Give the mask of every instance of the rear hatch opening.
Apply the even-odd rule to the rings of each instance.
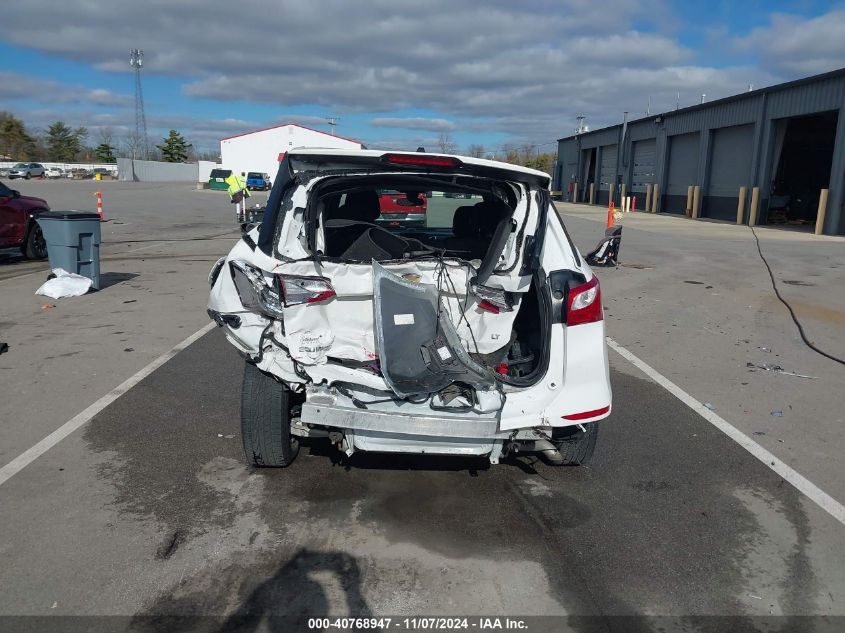
[[[309,364],[332,363],[382,378],[390,394],[375,397],[354,380],[338,389],[342,396],[361,408],[378,399],[424,403],[436,411],[483,413],[502,409],[507,389],[527,387],[541,379],[548,365],[549,331],[548,296],[542,271],[528,267],[526,255],[538,225],[538,192],[519,182],[463,175],[392,173],[362,174],[340,173],[319,177],[308,185],[307,205],[294,211],[300,215],[299,239],[308,255],[282,264],[277,271],[282,279],[295,278],[315,287],[313,302],[286,307],[284,319],[290,354],[307,374]],[[413,222],[396,221],[396,206],[409,206],[417,216]]]

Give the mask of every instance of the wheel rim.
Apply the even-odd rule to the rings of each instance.
[[[47,257],[47,246],[40,225],[36,225],[33,231],[34,235],[33,236],[34,251],[39,258]]]

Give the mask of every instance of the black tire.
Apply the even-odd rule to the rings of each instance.
[[[247,462],[257,467],[285,467],[291,464],[298,454],[299,448],[298,439],[290,435],[290,393],[286,386],[258,369],[254,364],[246,363],[244,373],[241,398],[241,426],[243,447]]]
[[[26,180],[30,180],[31,179],[31,175],[28,171],[24,177]]]
[[[24,242],[21,248],[22,253],[27,259],[38,260],[44,260],[47,256],[47,246],[40,226],[37,222],[33,221],[28,231]]]
[[[552,442],[558,450],[562,458],[561,462],[545,460],[549,463],[559,466],[576,466],[588,464],[593,455],[598,437],[598,422],[583,424],[584,432],[577,426],[565,427],[553,430]]]

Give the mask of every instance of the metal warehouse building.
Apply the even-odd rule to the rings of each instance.
[[[822,229],[825,234],[845,234],[845,68],[832,72],[753,91],[715,101],[659,114],[558,140],[558,156],[554,176],[554,189],[563,191],[566,199],[607,205],[611,195],[618,206],[623,195],[636,196],[637,209],[643,209],[648,196],[649,210],[757,224],[815,225],[820,203],[825,209]]]

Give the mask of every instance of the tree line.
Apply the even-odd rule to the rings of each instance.
[[[526,144],[518,146],[514,144],[506,144],[491,150],[486,149],[484,145],[478,144],[470,144],[465,151],[465,155],[477,158],[485,158],[536,169],[551,175],[555,160],[555,153],[539,152],[536,145]],[[442,153],[452,154],[457,153],[458,147],[449,133],[441,133],[438,138],[437,149]]]
[[[86,127],[71,128],[62,121],[56,121],[43,130],[31,130],[22,120],[10,113],[0,111],[0,160],[57,162],[64,163],[82,162],[95,163],[116,163],[116,157],[142,158],[145,154],[151,160],[162,160],[168,162],[184,162],[201,159],[217,160],[217,155],[197,154],[192,145],[176,130],[170,130],[168,136],[159,144],[144,150],[142,141],[132,132],[119,141],[110,127],[100,127],[93,139]]]

